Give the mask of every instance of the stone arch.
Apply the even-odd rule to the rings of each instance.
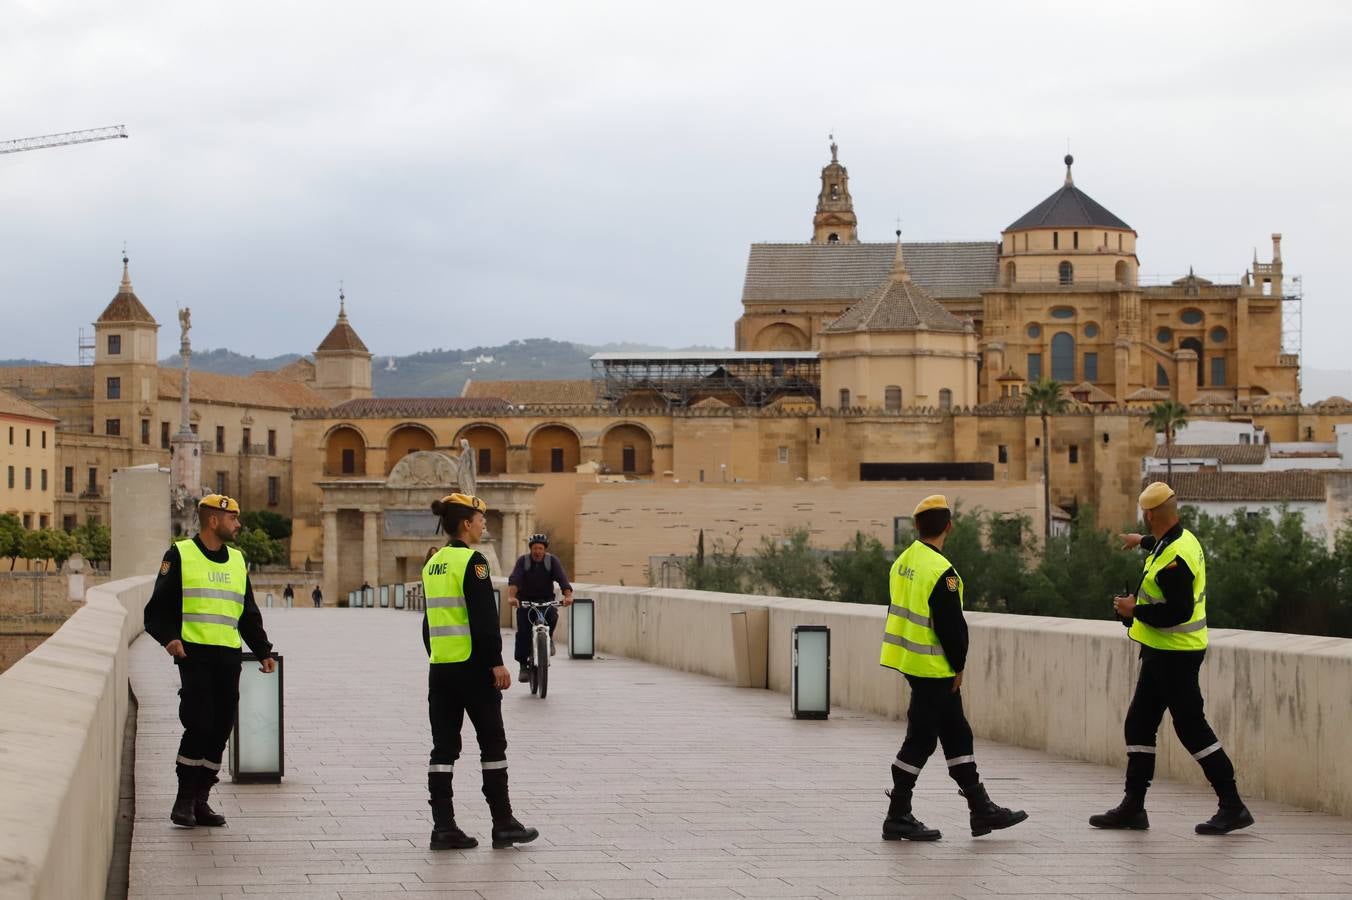
[[[651,432],[644,426],[631,422],[618,422],[607,428],[601,439],[602,460],[611,473],[647,475],[652,473],[653,446],[654,442]]]
[[[386,475],[390,473],[398,462],[410,453],[434,450],[436,445],[435,435],[428,427],[415,423],[402,423],[390,430],[386,438]]]
[[[758,332],[753,341],[753,350],[807,350],[811,348],[811,342],[809,336],[800,328],[792,324],[783,322],[776,322],[767,326]]]
[[[1130,284],[1130,268],[1125,260],[1119,260],[1115,265],[1115,270],[1114,279],[1118,284]]]
[[[498,426],[490,423],[476,422],[462,428],[455,437],[454,443],[457,449],[461,440],[467,440],[475,457],[477,474],[486,476],[505,474],[507,470],[507,460],[509,441],[505,432]]]
[[[580,463],[581,437],[573,427],[558,422],[550,422],[534,427],[527,438],[530,473],[563,472],[573,472]]]
[[[1203,343],[1198,337],[1188,337],[1180,341],[1180,349],[1189,349],[1194,351],[1197,357],[1196,374],[1196,385],[1198,388],[1205,386],[1205,375]]]
[[[366,475],[366,455],[367,441],[365,435],[355,426],[345,423],[334,426],[325,434],[325,475]]]
[[[1012,260],[1007,262],[1004,268],[1004,280],[1003,282],[1005,286],[1013,286],[1016,282],[1016,263]]]

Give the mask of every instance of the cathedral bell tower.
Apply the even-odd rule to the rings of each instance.
[[[848,171],[837,159],[838,148],[833,138],[830,147],[832,161],[821,170],[821,188],[813,221],[813,243],[821,244],[838,243],[858,243],[857,223],[848,186]]]

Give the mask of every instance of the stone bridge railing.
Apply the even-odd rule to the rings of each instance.
[[[0,898],[82,898],[103,896],[113,847],[119,796],[123,737],[128,705],[128,644],[142,631],[142,613],[151,591],[154,577],[134,577],[89,589],[85,603],[50,637],[0,676]]]
[[[1242,790],[1250,795],[1352,817],[1352,667],[1352,640],[1213,628],[1210,649],[1202,674],[1208,717],[1235,762]],[[1117,622],[968,612],[971,647],[962,690],[974,730],[982,738],[1118,768],[1125,765],[1123,723],[1137,672],[1137,648]],[[884,607],[798,599],[577,584],[575,596],[595,599],[597,650],[734,681],[736,676],[730,612],[758,608],[768,609],[768,641],[746,643],[767,645],[768,688],[787,693],[790,685],[791,628],[800,624],[828,625],[831,630],[831,701],[841,707],[896,718],[903,718],[908,694],[903,678],[878,666]],[[1202,784],[1201,772],[1166,724],[1160,730],[1158,768],[1161,775]]]

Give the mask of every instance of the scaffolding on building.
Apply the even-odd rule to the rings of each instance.
[[[94,365],[96,354],[96,335],[87,333],[82,326],[79,330],[77,353],[78,365],[85,366]]]
[[[1290,279],[1291,289],[1282,296],[1281,311],[1282,334],[1281,339],[1281,351],[1284,364],[1297,366],[1297,396],[1300,396],[1302,377],[1301,365],[1303,328],[1303,277],[1297,274]]]
[[[718,400],[730,406],[762,407],[785,397],[807,397],[815,403],[820,401],[820,359],[816,351],[708,351],[702,352],[632,353],[598,353],[591,357],[593,377],[600,398],[611,403],[650,401],[677,408],[688,407],[707,399]]]

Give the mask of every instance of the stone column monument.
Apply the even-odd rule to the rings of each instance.
[[[191,430],[190,411],[190,362],[191,350],[189,337],[190,323],[190,308],[184,308],[178,312],[181,331],[180,350],[182,365],[181,373],[180,424],[178,432],[171,437],[171,455],[170,481],[173,527],[176,535],[188,535],[196,532],[196,503],[204,494],[201,477],[201,438]]]

